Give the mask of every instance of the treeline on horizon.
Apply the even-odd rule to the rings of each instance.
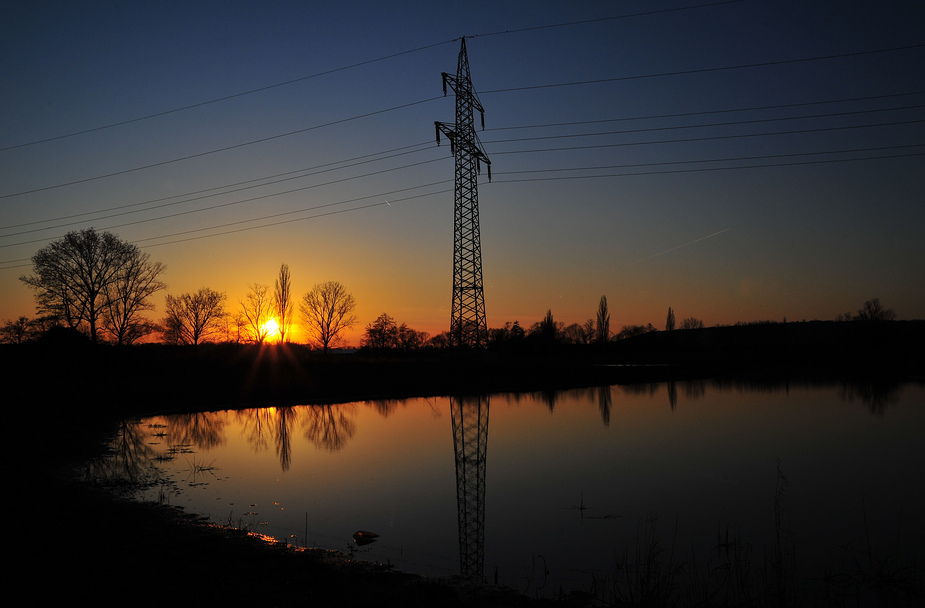
[[[19,278],[35,292],[37,318],[21,317],[0,324],[0,342],[15,344],[38,340],[57,341],[86,339],[94,343],[125,345],[155,342],[196,345],[203,342],[253,343],[290,342],[297,303],[291,292],[291,278],[288,266],[282,263],[273,287],[255,282],[235,309],[228,310],[226,294],[204,287],[193,293],[166,296],[165,316],[157,323],[142,314],[154,310],[153,295],[168,288],[159,278],[166,268],[129,243],[108,232],[97,232],[93,228],[69,233],[33,255],[34,274]],[[567,325],[555,320],[550,309],[542,319],[524,328],[517,320],[482,331],[478,342],[489,349],[530,350],[610,344],[663,330],[652,325],[625,325],[617,331],[611,331],[607,297],[601,296],[594,319]],[[308,346],[326,351],[345,345],[344,334],[357,323],[355,299],[340,282],[332,281],[316,284],[297,304]],[[451,348],[455,343],[451,330],[433,336],[398,322],[388,313],[383,313],[365,328],[360,348],[369,351],[409,351]],[[838,314],[836,321],[882,322],[896,320],[895,312],[873,297],[855,313]],[[668,307],[663,331],[703,329],[705,323],[693,316],[678,320],[672,308]],[[737,325],[774,325],[775,321],[738,322]]]

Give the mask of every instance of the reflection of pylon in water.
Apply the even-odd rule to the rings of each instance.
[[[460,566],[460,575],[479,580],[483,578],[484,557],[485,481],[489,410],[489,397],[451,397],[451,411],[456,469]]]

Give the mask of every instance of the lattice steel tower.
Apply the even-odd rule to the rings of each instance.
[[[448,84],[456,94],[456,124],[435,122],[438,146],[441,132],[449,139],[455,162],[454,260],[453,293],[450,333],[454,345],[474,347],[487,345],[487,329],[483,288],[479,220],[477,179],[482,163],[487,164],[489,181],[491,177],[490,161],[482,148],[474,127],[474,110],[479,110],[484,130],[484,110],[472,87],[465,42],[462,37],[456,76],[442,72],[444,95]]]
[[[462,576],[482,580],[484,567],[485,502],[488,425],[490,400],[488,396],[451,397],[450,400],[456,470],[460,572]]]

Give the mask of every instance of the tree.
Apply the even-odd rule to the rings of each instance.
[[[604,343],[608,341],[610,337],[609,322],[610,324],[610,315],[608,309],[607,299],[605,295],[602,295],[599,304],[595,328],[595,338],[597,342]]]
[[[372,349],[380,349],[393,348],[398,345],[399,328],[392,317],[386,313],[382,313],[374,322],[367,325],[365,329],[365,334],[363,345]]]
[[[888,321],[895,320],[896,315],[894,310],[890,308],[884,308],[877,297],[865,302],[862,308],[859,309],[855,319],[861,321]]]
[[[268,334],[267,323],[270,317],[271,303],[268,285],[254,283],[250,288],[249,292],[244,300],[240,300],[241,310],[251,340],[262,345]]]
[[[659,331],[650,323],[646,325],[624,325],[616,337],[619,341],[625,339],[652,332]]]
[[[570,344],[580,344],[584,343],[584,333],[582,325],[577,323],[572,323],[572,324],[565,326],[562,330],[560,337],[563,343]]]
[[[166,288],[166,284],[157,279],[167,269],[161,262],[151,262],[149,254],[135,250],[118,273],[115,281],[107,287],[103,318],[105,326],[113,340],[118,344],[132,344],[139,339],[156,331],[157,326],[139,315],[143,311],[154,310],[155,306],[150,299],[155,293]]]
[[[703,321],[698,319],[694,317],[689,317],[681,321],[680,329],[686,329],[684,330],[704,328]]]
[[[222,321],[225,316],[224,304],[226,299],[226,294],[206,288],[201,288],[195,294],[185,293],[175,297],[168,294],[166,298],[166,317],[164,321],[164,337],[166,342],[190,344],[195,345],[222,329]]]
[[[340,344],[343,340],[342,334],[357,322],[357,318],[352,314],[356,306],[354,297],[348,293],[343,285],[335,281],[316,284],[309,292],[304,295],[300,307],[300,311],[311,341],[316,345],[321,346],[325,355],[330,347]]]
[[[27,340],[32,328],[32,323],[28,317],[20,316],[16,321],[7,320],[0,330],[0,342],[15,344],[19,344]]]
[[[373,323],[366,325],[363,346],[372,349],[381,349],[396,348],[406,350],[416,350],[422,348],[428,343],[430,336],[425,332],[420,332],[409,327],[404,322],[399,326],[389,314],[383,313]]]
[[[547,346],[553,345],[558,341],[560,334],[564,329],[564,323],[555,322],[551,310],[547,310],[546,316],[540,321],[531,326],[530,333],[531,340],[536,341]]]
[[[513,322],[508,321],[500,328],[494,328],[489,331],[489,345],[493,347],[505,347],[508,345],[520,345],[524,340],[526,333],[517,320]],[[435,340],[431,340],[432,345]]]
[[[666,331],[671,331],[675,329],[676,323],[675,316],[674,312],[670,306],[668,310],[666,322]]]
[[[399,348],[406,350],[417,350],[422,348],[428,343],[430,336],[427,332],[419,331],[409,327],[403,322],[398,328],[397,344]]]
[[[289,268],[287,264],[283,263],[280,268],[279,275],[275,282],[274,299],[274,310],[279,328],[280,342],[285,342],[292,321],[293,311],[293,303],[291,297],[291,282]]]
[[[84,329],[94,343],[98,341],[100,327],[110,296],[121,291],[129,296],[126,301],[145,308],[148,294],[139,298],[133,297],[132,288],[113,289],[115,284],[133,275],[125,270],[132,266],[147,276],[153,272],[155,278],[165,268],[161,265],[152,265],[148,259],[136,246],[121,240],[114,234],[107,232],[100,233],[92,228],[69,233],[38,251],[32,259],[35,274],[19,278],[36,291],[37,311],[56,316],[72,329]],[[135,311],[129,305],[129,318],[134,318]]]

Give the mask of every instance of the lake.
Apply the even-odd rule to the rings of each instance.
[[[560,392],[424,398],[167,415],[125,422],[108,459],[90,464],[91,476],[133,481],[138,499],[165,502],[212,519],[302,546],[332,549],[420,574],[480,576],[537,597],[578,590],[594,593],[606,601],[659,596],[693,600],[708,595],[737,601],[772,593],[818,600],[823,595],[857,598],[875,592],[858,588],[873,577],[901,597],[920,576],[925,556],[925,447],[925,384],[822,384],[754,383],[709,380],[601,387]],[[379,536],[353,538],[359,530]]]

